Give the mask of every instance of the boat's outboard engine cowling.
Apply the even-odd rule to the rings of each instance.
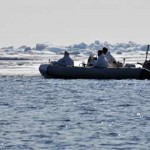
[[[150,59],[149,61],[145,61],[143,65],[143,68],[145,68],[149,70],[150,70]]]

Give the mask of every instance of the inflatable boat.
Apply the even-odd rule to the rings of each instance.
[[[145,62],[142,64],[140,65],[143,67],[139,68],[133,67],[135,66],[131,64],[119,67],[105,68],[95,68],[87,65],[83,65],[83,67],[78,66],[80,67],[64,66],[56,65],[52,63],[48,64],[44,64],[40,65],[39,70],[43,77],[44,76],[46,78],[56,78],[75,79],[150,79],[150,59],[148,62],[147,58],[149,49],[150,46],[148,44],[147,48]]]
[[[150,70],[146,68],[136,68],[128,67],[110,68],[103,68],[85,67],[77,67],[65,66],[61,66],[50,64],[41,64],[39,68],[40,73],[46,78],[56,78],[73,79],[150,79]]]

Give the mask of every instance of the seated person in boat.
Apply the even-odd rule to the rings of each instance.
[[[74,66],[74,62],[70,57],[68,52],[66,50],[64,53],[64,57],[60,59],[56,62],[57,65],[68,66]]]
[[[93,55],[91,53],[90,55],[87,62],[87,66],[93,66],[94,63],[97,59],[98,58]]]
[[[105,55],[104,55],[102,50],[98,50],[98,58],[94,63],[94,67],[99,68],[107,68],[108,67],[108,63],[106,59]]]
[[[110,51],[107,51],[109,50],[105,47],[103,47],[103,52],[108,62],[108,66],[111,67],[121,67],[124,65],[122,63],[118,62],[116,62],[116,59],[111,55]]]

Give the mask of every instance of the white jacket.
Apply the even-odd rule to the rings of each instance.
[[[74,63],[72,59],[68,56],[64,56],[64,57],[59,60],[58,60],[57,64],[65,66],[74,66]]]
[[[105,56],[102,54],[102,55],[98,57],[97,61],[95,61],[94,66],[94,67],[103,68],[107,68],[108,67],[108,63]]]
[[[105,53],[106,60],[107,58],[108,63],[112,63],[117,61],[116,60],[110,53],[110,51],[107,51],[106,55]]]

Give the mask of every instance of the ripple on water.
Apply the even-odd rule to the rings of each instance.
[[[149,117],[150,105],[149,101],[150,97],[149,90],[150,84],[148,80],[68,80],[52,79],[48,80],[41,77],[0,77],[0,87],[2,92],[0,92],[0,123],[1,127],[0,132],[0,149],[16,150],[25,149],[29,150],[40,149],[74,149],[74,150],[78,149],[82,150],[87,149],[93,150],[98,149],[108,150],[109,149],[122,149],[126,150],[149,149],[150,145],[149,143],[150,137],[149,127],[150,127]]]

